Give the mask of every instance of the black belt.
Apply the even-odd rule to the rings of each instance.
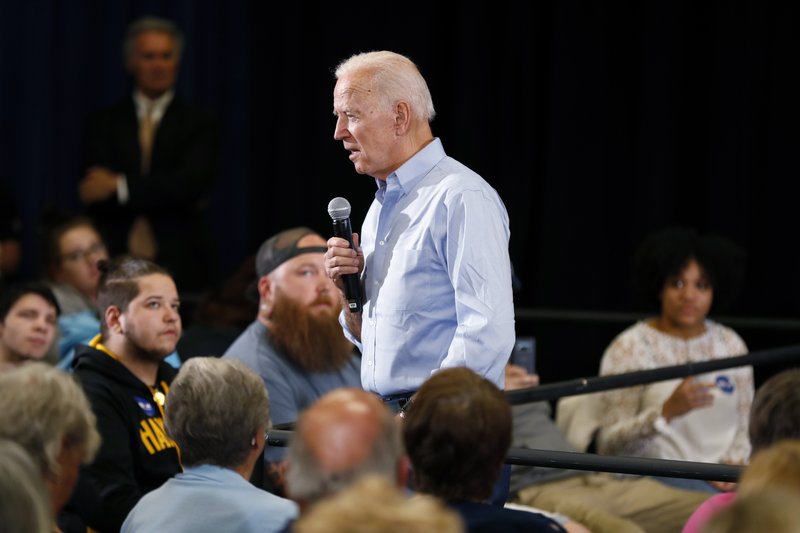
[[[402,412],[416,391],[408,391],[406,392],[398,393],[384,396],[380,396],[381,399],[393,413],[398,413]]]

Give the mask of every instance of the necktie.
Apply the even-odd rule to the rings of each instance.
[[[155,123],[153,119],[153,108],[152,104],[148,104],[144,111],[140,124],[140,128],[139,132],[141,153],[141,172],[143,176],[149,174],[152,148],[155,130]]]
[[[157,243],[151,226],[148,220],[143,214],[135,218],[128,235],[128,251],[134,256],[154,260],[157,253]],[[152,147],[156,125],[153,119],[153,105],[149,102],[140,121],[139,137],[141,152],[141,175],[146,176],[150,170]]]

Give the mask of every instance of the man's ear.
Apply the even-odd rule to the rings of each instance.
[[[258,280],[259,306],[259,313],[266,313],[265,319],[267,318],[271,312],[274,301],[274,285],[268,275],[264,275]]]
[[[105,320],[109,331],[113,333],[120,334],[124,333],[124,318],[119,307],[112,305],[105,309]]]
[[[411,112],[409,104],[405,101],[401,101],[396,104],[394,109],[395,115],[395,127],[397,135],[400,136],[406,134],[410,128],[411,118]]]

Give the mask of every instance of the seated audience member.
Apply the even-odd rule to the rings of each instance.
[[[108,254],[99,233],[89,218],[79,215],[67,215],[49,212],[45,223],[47,227],[43,255],[47,273],[54,294],[62,312],[58,318],[59,331],[57,345],[52,348],[57,351],[58,366],[64,369],[71,369],[75,348],[79,344],[88,344],[100,331],[100,312],[97,306],[97,294],[100,278],[99,261],[108,261]],[[179,366],[180,361],[175,353],[166,360],[173,366]]]
[[[800,498],[796,494],[776,489],[771,489],[766,491],[755,493],[741,498],[712,518],[702,531],[706,533],[749,533],[758,532],[781,533],[800,533]]]
[[[403,451],[399,426],[396,419],[379,398],[360,389],[343,388],[327,393],[301,414],[288,453],[287,491],[290,497],[299,504],[302,514],[318,502],[341,491],[366,475],[377,475],[399,487],[405,487],[408,475],[408,461]]]
[[[354,352],[354,347],[344,338],[338,319],[341,303],[338,290],[325,272],[323,261],[327,242],[311,229],[300,227],[281,232],[265,241],[257,252],[256,265],[259,306],[255,321],[246,329],[224,354],[224,358],[240,360],[261,376],[270,396],[272,424],[277,425],[295,422],[299,414],[327,392],[342,387],[361,387],[359,358]],[[272,489],[279,493],[283,485],[283,449],[267,448],[266,457]]]
[[[193,314],[190,327],[186,328],[177,346],[177,350],[183,361],[195,356],[221,356],[251,323],[258,310],[257,293],[251,299],[247,293],[255,277],[255,255],[247,258],[233,275],[219,288],[204,296],[197,306]]]
[[[43,260],[52,289],[61,309],[59,320],[59,336],[56,348],[58,360],[71,362],[75,345],[79,343],[88,343],[100,330],[99,312],[97,308],[97,293],[100,275],[96,262],[109,259],[108,254],[99,233],[89,219],[83,216],[73,216],[48,213],[44,223],[46,227],[43,248]]]
[[[559,523],[541,514],[498,507],[488,503],[493,487],[501,472],[511,442],[512,430],[511,408],[504,393],[491,382],[467,368],[446,368],[434,374],[424,382],[405,411],[402,425],[405,446],[412,464],[414,484],[419,492],[441,498],[460,514],[468,531],[566,531]]]
[[[55,524],[55,517],[69,499],[75,485],[81,463],[87,463],[92,460],[100,443],[94,416],[84,393],[71,375],[41,362],[33,362],[0,375],[0,438],[12,440],[24,448],[36,464],[49,496],[51,524]]]
[[[59,314],[59,306],[50,288],[40,283],[21,283],[5,287],[0,294],[0,372],[15,367],[32,360],[43,360],[55,339],[57,318]]]
[[[458,515],[444,505],[437,499],[423,495],[416,495],[410,498],[406,495],[394,484],[381,477],[372,477],[368,476],[327,500],[321,502],[294,524],[292,531],[296,533],[404,533],[408,532],[427,533],[459,533],[464,531],[463,523]]]
[[[26,533],[53,533],[54,523],[48,496],[43,485],[41,474],[36,468],[31,458],[20,445],[10,440],[0,438],[0,531]]]
[[[514,465],[511,472],[511,501],[548,511],[563,514],[587,527],[594,533],[642,533],[673,532],[679,530],[693,511],[708,497],[708,493],[670,487],[648,477],[618,476],[613,474],[588,472],[555,468]],[[513,427],[512,447],[573,452],[577,451],[565,438],[552,420],[550,403],[544,401],[512,406]],[[537,385],[538,379],[519,366],[507,365],[505,387],[507,391]]]
[[[269,400],[260,378],[241,362],[222,360],[212,357],[197,357],[189,360],[181,369],[172,384],[165,404],[165,424],[167,433],[179,445],[184,471],[143,497],[130,513],[122,526],[122,532],[179,531],[214,531],[261,532],[280,531],[288,521],[297,517],[297,504],[254,487],[248,480],[265,446],[266,433],[269,429]]]
[[[719,237],[702,236],[689,229],[677,228],[663,230],[648,237],[636,253],[635,272],[640,290],[661,311],[658,315],[635,324],[616,337],[602,357],[600,375],[608,375],[724,358],[746,354],[748,348],[734,331],[707,318],[713,304],[723,304],[731,297],[743,269],[744,254],[735,245]],[[598,452],[606,454],[651,457],[664,459],[741,464],[749,457],[750,449],[747,433],[747,422],[753,395],[753,376],[751,367],[740,367],[702,375],[607,391],[599,396],[600,431],[598,435]],[[714,492],[718,490],[705,481],[674,478],[656,478],[664,482],[684,488]]]
[[[95,413],[103,443],[94,462],[82,469],[79,483],[69,507],[70,519],[76,514],[91,528],[100,531],[117,531],[130,511],[143,495],[157,488],[181,469],[177,444],[164,432],[163,415],[164,400],[176,371],[162,360],[174,350],[181,333],[178,292],[172,279],[163,268],[147,260],[123,258],[105,267],[108,271],[102,275],[98,292],[98,306],[101,311],[101,333],[86,346],[80,344],[76,349],[74,372],[79,378]]]
[[[758,390],[754,399],[749,419],[749,436],[754,456],[761,451],[784,439],[800,439],[800,369],[793,368],[777,373],[765,381]],[[698,533],[709,518],[734,501],[737,493],[724,493],[711,496],[690,517],[683,529],[683,533]]]

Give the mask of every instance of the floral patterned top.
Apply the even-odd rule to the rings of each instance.
[[[599,453],[707,462],[745,463],[749,457],[748,420],[754,392],[753,370],[749,366],[714,371],[694,378],[713,382],[717,385],[712,391],[714,402],[712,406],[693,410],[668,422],[661,416],[662,406],[682,380],[675,379],[599,393],[599,413],[601,428],[598,438]],[[740,337],[731,329],[707,319],[705,333],[687,340],[666,334],[643,322],[638,322],[617,336],[602,356],[600,375],[618,374],[747,354],[747,347]]]

